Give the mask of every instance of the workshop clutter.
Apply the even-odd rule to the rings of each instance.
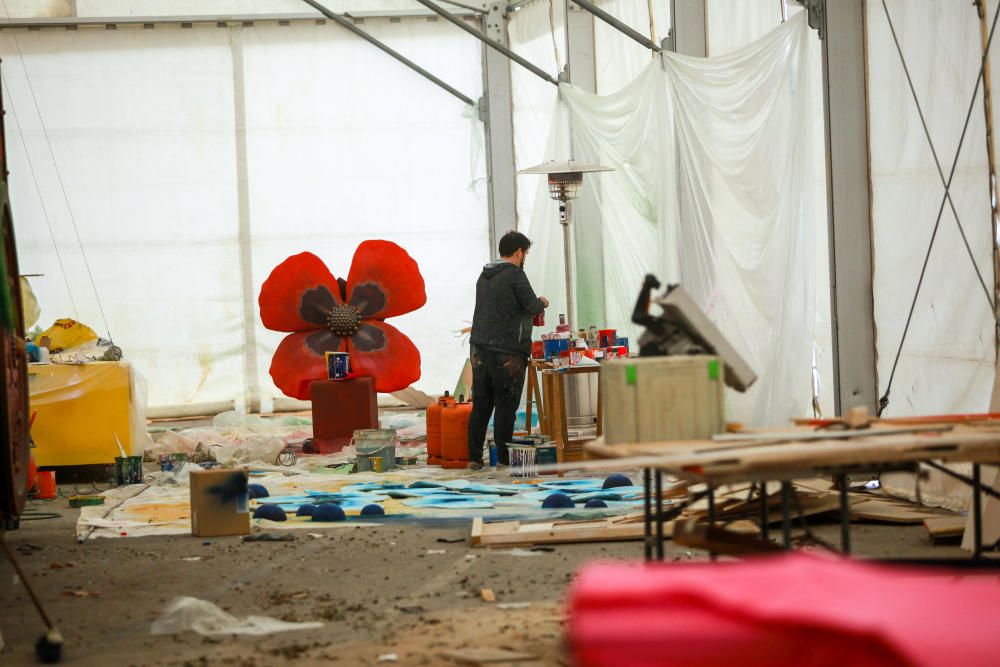
[[[600,361],[611,358],[629,357],[629,342],[628,338],[618,336],[616,329],[599,329],[593,325],[588,329],[579,329],[574,337],[564,315],[561,314],[555,332],[543,333],[540,340],[532,343],[532,359],[550,361],[555,366],[574,366],[582,363],[585,358],[594,361]]]

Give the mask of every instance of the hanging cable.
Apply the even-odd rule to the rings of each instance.
[[[928,248],[924,260],[915,292],[906,321],[900,343],[897,349],[885,392],[879,400],[877,415],[881,416],[888,404],[890,392],[899,361],[902,349],[907,336],[916,304],[925,275],[931,251],[934,244],[957,165],[968,129],[991,46],[1000,14],[1000,4],[994,14],[987,43],[984,50],[979,71],[954,158],[945,188]]]
[[[932,140],[928,126],[911,77],[909,69],[898,39],[894,24],[889,13],[885,0],[882,0],[882,4],[899,58],[903,68],[910,92],[915,104],[923,130],[932,154],[942,185],[946,187],[945,194],[969,258],[972,263],[987,299],[991,311],[995,313],[996,306],[975,258],[966,234],[950,194],[936,149]]]
[[[91,268],[67,194],[47,130],[27,68],[19,44],[16,33],[12,32],[11,34],[25,78],[55,171],[57,179],[78,244],[98,306],[104,326],[110,341],[114,341],[95,282]],[[10,21],[10,14],[6,4],[6,0],[0,0],[6,16]]]
[[[8,85],[6,75],[2,79],[5,92],[5,97],[8,101],[13,120],[24,149],[29,169],[42,210],[44,219],[47,226],[56,256],[73,310],[75,319],[79,319],[79,315],[59,248],[40,187],[28,147]]]

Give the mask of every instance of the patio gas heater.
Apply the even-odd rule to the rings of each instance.
[[[569,201],[575,199],[582,184],[584,173],[612,171],[612,168],[596,164],[571,161],[549,161],[521,171],[520,174],[546,174],[550,198],[559,202],[559,216],[563,231],[567,319],[571,331],[576,331],[575,311],[572,275],[572,261],[569,225],[572,219],[572,211]]]

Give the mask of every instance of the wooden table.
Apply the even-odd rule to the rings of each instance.
[[[548,362],[532,360],[528,372],[526,412],[526,425],[529,429],[532,422],[533,406],[537,408],[540,433],[551,437],[557,447],[558,462],[582,460],[583,456],[583,442],[590,439],[570,438],[567,425],[565,377],[571,375],[599,373],[600,366],[571,366],[555,368]],[[603,434],[600,384],[598,384],[597,411],[597,437]],[[541,376],[540,382],[538,376],[539,372]]]
[[[743,442],[717,442],[712,440],[674,441],[608,445],[599,440],[584,447],[589,456],[616,460],[619,465],[629,463],[644,468],[644,482],[646,487],[647,559],[655,546],[658,559],[662,559],[662,474],[666,473],[707,484],[709,508],[709,524],[714,523],[714,488],[720,484],[738,482],[756,482],[763,489],[768,481],[782,481],[782,525],[785,547],[790,548],[791,515],[790,508],[791,480],[831,474],[840,486],[842,542],[843,552],[850,552],[849,513],[847,494],[847,474],[904,470],[915,471],[921,462],[961,480],[973,487],[974,559],[981,557],[982,539],[981,493],[1000,497],[991,487],[981,484],[980,465],[1000,463],[1000,428],[931,427],[913,430],[907,433],[894,428],[882,436],[875,428],[858,437],[857,431],[840,438],[833,431],[824,439],[800,440],[801,433],[790,433],[787,439],[749,439]],[[973,462],[973,476],[969,478],[938,465],[934,460]],[[760,493],[761,535],[767,540],[768,511],[767,493]],[[653,542],[653,528],[659,541]]]

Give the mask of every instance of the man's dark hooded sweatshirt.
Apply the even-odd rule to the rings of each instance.
[[[514,425],[523,387],[527,362],[531,352],[532,317],[544,311],[544,304],[535,294],[522,268],[510,262],[502,261],[485,265],[477,282],[476,301],[471,337],[471,359],[473,371],[473,396],[474,408],[469,424],[469,455],[472,462],[481,462],[490,414],[494,412],[494,440],[497,445],[499,463],[508,464],[507,446],[513,436]]]

